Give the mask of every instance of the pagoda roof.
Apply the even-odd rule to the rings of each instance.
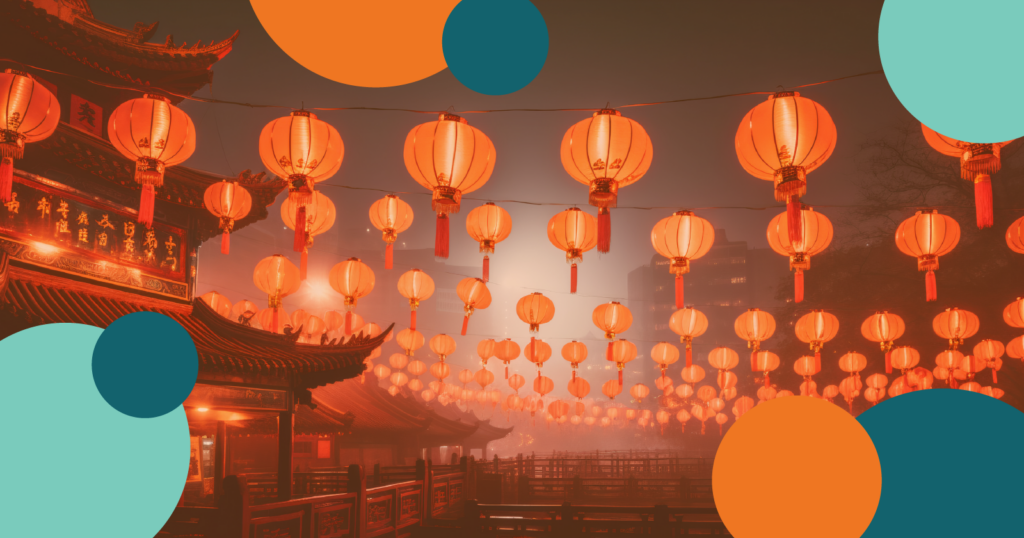
[[[464,411],[453,405],[445,406],[438,405],[432,401],[431,409],[439,415],[449,419],[465,423],[473,423],[476,427],[475,431],[463,440],[462,445],[467,446],[476,447],[485,445],[488,442],[500,439],[512,432],[513,427],[503,428],[491,424],[489,420],[486,421],[478,419],[475,414],[469,411]]]
[[[190,304],[182,304],[34,271],[0,262],[0,282],[7,282],[5,291],[0,285],[0,338],[23,328],[51,323],[78,323],[104,328],[117,319],[132,312],[149,311],[164,314],[181,324],[190,334],[198,350],[200,379],[204,373],[283,380],[293,391],[303,391],[357,376],[364,368],[363,360],[380,345],[393,327],[389,327],[376,337],[358,335],[344,344],[324,345],[295,343],[291,337],[245,326],[220,316],[198,298]]]
[[[168,37],[164,44],[148,42],[155,34],[159,23],[137,23],[130,31],[100,21],[95,18],[86,0],[75,0],[71,2],[50,2],[43,7],[36,7],[35,3],[27,0],[6,0],[0,3],[0,18],[23,30],[36,39],[40,45],[51,48],[63,55],[91,69],[140,89],[157,88],[178,96],[176,100],[191,94],[212,80],[212,65],[229,53],[238,35],[237,31],[226,39],[204,45],[199,41],[190,46],[185,43],[176,44]]]

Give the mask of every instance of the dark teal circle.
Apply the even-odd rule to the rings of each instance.
[[[878,508],[871,524],[862,536],[866,538],[881,538],[918,536],[932,538],[960,538],[968,536],[1011,536],[1020,534],[1020,507],[1024,501],[1024,459],[1020,455],[1024,442],[1024,413],[992,397],[962,390],[932,389],[907,393],[880,403],[861,414],[858,419],[871,437],[879,456],[882,473],[882,491]],[[842,488],[842,484],[829,484],[828,487]]]
[[[489,95],[502,95],[512,93],[526,86],[539,74],[547,58],[549,43],[548,31],[543,16],[529,0],[462,0],[452,11],[446,21],[442,39],[444,57],[451,72],[462,84],[476,92]]]
[[[117,319],[106,328],[98,338],[92,354],[92,371],[94,382],[102,397],[114,408],[127,415],[138,418],[154,418],[169,413],[183,403],[194,387],[198,373],[198,354],[191,336],[178,322],[164,315],[151,312],[136,312]]]

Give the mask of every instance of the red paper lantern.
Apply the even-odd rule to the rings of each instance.
[[[236,181],[230,182],[224,180],[220,182],[211,184],[204,193],[204,205],[215,217],[219,218],[219,225],[222,232],[221,249],[222,254],[229,254],[230,248],[230,234],[236,221],[246,217],[251,209],[252,198],[249,192]]]
[[[553,245],[566,253],[566,261],[571,264],[570,293],[576,293],[577,285],[577,263],[582,261],[582,256],[585,251],[593,249],[597,242],[597,221],[590,215],[578,208],[573,207],[559,213],[552,217],[548,224],[548,238]]]
[[[491,303],[491,295],[486,285],[483,280],[477,278],[469,277],[460,281],[456,288],[456,292],[459,297],[464,303],[464,310],[465,314],[461,332],[461,335],[465,336],[468,328],[468,322],[470,317],[476,309],[486,309]]]
[[[939,268],[939,257],[948,253],[957,245],[960,237],[960,227],[953,218],[939,214],[937,210],[917,211],[914,216],[902,222],[896,232],[896,245],[902,253],[918,258],[918,271],[926,271],[926,301],[933,301],[937,299],[937,290],[934,272]]]
[[[269,323],[265,323],[261,317],[261,323],[263,327],[271,332],[277,332],[281,329],[280,318],[280,312],[283,298],[297,291],[301,282],[298,268],[283,256],[279,255],[273,255],[260,261],[255,268],[253,277],[255,285],[262,291],[268,295],[268,302],[271,313]]]
[[[60,105],[56,98],[43,84],[38,82],[29,74],[7,68],[0,76],[0,127],[0,168],[0,202],[10,202],[12,198],[14,160],[23,158],[25,144],[42,140],[48,137],[55,131],[60,119]],[[129,155],[121,152],[130,158],[135,158],[134,153]]]
[[[336,217],[336,211],[333,202],[325,195],[316,191],[312,191],[310,200],[300,212],[292,198],[286,198],[281,207],[281,215],[283,223],[302,237],[302,248],[297,250],[301,252],[300,263],[300,274],[302,279],[306,279],[308,248],[314,244],[314,237],[328,231],[334,224]],[[295,221],[298,215],[304,216],[304,221]]]
[[[674,312],[670,318],[669,322],[669,326],[671,330],[680,336],[681,342],[685,344],[685,365],[689,367],[692,363],[692,342],[693,338],[700,336],[708,329],[708,321],[706,316],[701,312],[692,307],[680,309]]]
[[[373,271],[367,265],[357,258],[351,258],[337,264],[329,272],[329,283],[334,290],[344,296],[344,308],[346,312],[345,333],[350,335],[352,331],[352,311],[356,307],[358,299],[367,295],[372,291],[375,283],[375,277]]]
[[[399,279],[397,285],[399,293],[409,301],[411,312],[411,321],[410,328],[416,330],[416,311],[421,301],[428,299],[433,293],[435,289],[434,280],[424,272],[418,269],[413,269],[403,273]]]
[[[833,237],[833,228],[831,222],[825,216],[799,203],[800,210],[793,213],[789,212],[777,215],[769,224],[767,234],[769,245],[775,252],[790,258],[790,270],[794,271],[794,302],[802,302],[804,297],[804,284],[803,271],[810,269],[811,257],[818,254],[828,247]],[[799,239],[793,240],[794,235],[790,229],[795,226],[802,230],[795,235]]]
[[[895,340],[902,336],[905,330],[905,324],[901,317],[886,311],[874,313],[862,323],[861,330],[863,336],[870,341],[879,343],[881,349],[885,354],[885,361],[886,373],[892,373],[891,355],[890,351]]]
[[[385,261],[385,269],[393,269],[393,246],[397,239],[398,234],[406,230],[411,226],[414,216],[411,206],[407,203],[399,199],[398,195],[390,194],[372,204],[369,211],[370,222],[374,227],[382,232],[382,239],[386,242]]]
[[[820,360],[820,352],[824,344],[836,336],[839,326],[838,318],[833,314],[819,310],[814,310],[798,319],[795,328],[795,332],[798,339],[810,345],[810,349],[815,353],[814,357],[816,361],[816,369],[820,371],[821,367]]]
[[[493,254],[496,244],[506,239],[510,234],[512,227],[512,221],[508,212],[493,203],[489,202],[470,211],[466,219],[467,233],[480,244],[479,251],[484,254],[482,268],[482,279],[485,283],[489,281],[489,254]]]
[[[991,143],[970,143],[957,140],[940,134],[922,124],[922,129],[925,139],[931,147],[942,154],[959,158],[960,162],[961,177],[974,183],[977,226],[981,229],[992,226],[993,218],[991,175],[1001,169],[1000,149],[1011,142]]]
[[[652,243],[658,254],[671,260],[670,273],[675,275],[675,304],[677,309],[684,309],[684,288],[683,275],[690,271],[690,261],[701,257],[709,251],[714,241],[714,227],[706,220],[696,216],[688,211],[679,211],[655,224],[651,234]]]

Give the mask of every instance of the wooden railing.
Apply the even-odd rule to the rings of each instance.
[[[630,477],[687,476],[693,478],[709,478],[714,460],[702,458],[692,458],[664,455],[653,457],[640,457],[624,455],[584,455],[565,457],[547,457],[525,456],[521,454],[513,458],[496,459],[478,462],[478,469],[482,472],[540,478],[568,478],[576,476],[589,477]]]
[[[467,501],[458,533],[448,528],[446,535],[486,538],[500,536],[536,536],[569,537],[597,534],[625,533],[664,537],[685,535],[707,535],[730,536],[714,508],[701,508],[687,507],[673,508],[663,505],[640,507],[582,506],[565,503],[558,505],[486,505]]]
[[[648,503],[694,504],[713,503],[710,479],[670,478],[533,478],[526,476],[520,476],[518,481],[517,502],[523,504],[569,501],[577,503],[600,503],[625,504]]]

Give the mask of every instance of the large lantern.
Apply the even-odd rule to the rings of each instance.
[[[551,346],[541,340],[531,338],[531,342],[525,346],[524,355],[529,361],[537,365],[538,369],[538,376],[540,376],[543,363],[550,359],[552,352]]]
[[[794,302],[802,302],[804,297],[804,284],[803,271],[810,269],[811,258],[826,249],[833,238],[833,226],[827,217],[800,203],[800,209],[796,214],[786,213],[780,214],[773,218],[768,227],[767,236],[770,247],[779,254],[790,257],[790,270],[794,271]],[[793,225],[800,228],[798,239],[794,240],[790,229]]]
[[[259,152],[264,166],[279,177],[288,181],[290,200],[295,211],[294,222],[303,222],[307,220],[302,214],[313,200],[314,185],[331,177],[339,170],[344,156],[344,145],[337,130],[308,111],[294,111],[288,116],[273,120],[264,127],[259,137]],[[302,227],[296,227],[293,247],[296,252],[302,252],[305,247],[306,238]]]
[[[397,286],[399,293],[409,301],[411,312],[411,321],[410,328],[416,330],[416,311],[421,301],[425,300],[433,294],[435,287],[433,279],[424,272],[418,269],[411,269],[401,275],[398,281]]]
[[[494,349],[494,356],[505,364],[505,378],[509,379],[508,368],[510,362],[518,357],[520,353],[520,346],[510,339],[506,339],[496,343]]]
[[[344,306],[346,313],[345,334],[351,334],[351,311],[356,307],[358,299],[365,296],[371,292],[375,283],[374,273],[368,266],[357,258],[352,258],[334,265],[329,274],[329,282],[332,288],[344,297]]]
[[[415,350],[421,348],[425,343],[425,338],[423,334],[413,329],[403,329],[395,337],[400,348],[410,357],[414,355]]]
[[[643,400],[649,395],[650,391],[649,387],[642,383],[637,383],[631,387],[630,391],[630,395],[638,404],[642,404]]]
[[[803,228],[797,224],[801,207],[800,199],[807,191],[806,175],[820,166],[829,158],[835,148],[837,136],[836,128],[828,112],[818,103],[803,97],[797,92],[779,92],[769,96],[767,101],[755,106],[742,120],[735,138],[736,151],[742,167],[754,177],[775,182],[775,201],[786,202],[789,224],[787,229],[789,241],[793,243],[801,242]]]
[[[486,366],[488,359],[494,356],[496,343],[494,339],[484,339],[479,342],[477,348],[477,352],[482,361],[482,365]]]
[[[437,214],[435,245],[435,256],[447,259],[449,252],[449,214],[459,212],[462,195],[480,189],[488,180],[495,165],[495,149],[490,139],[479,130],[468,125],[465,119],[453,114],[441,113],[438,120],[420,124],[410,131],[404,144],[404,160],[407,170],[416,182],[433,192],[431,209]]]
[[[540,375],[533,381],[533,390],[542,398],[554,389],[553,381],[550,378]]]
[[[706,316],[701,312],[694,308],[690,307],[681,309],[674,312],[670,318],[669,325],[670,329],[680,336],[681,342],[685,344],[685,366],[690,366],[692,363],[692,342],[693,338],[700,336],[708,329],[708,321]]]
[[[571,264],[570,293],[576,293],[577,287],[577,263],[582,261],[582,256],[584,252],[593,248],[597,243],[597,220],[579,208],[573,207],[559,213],[550,219],[548,225],[548,235],[550,242],[557,248],[566,252],[566,262]]]
[[[534,292],[521,298],[517,303],[516,308],[517,315],[523,322],[529,324],[529,333],[538,333],[540,325],[552,321],[555,312],[555,308],[553,302],[542,294],[538,292]]]
[[[729,377],[730,371],[738,366],[739,362],[739,355],[732,349],[725,347],[716,347],[709,354],[708,360],[710,365],[718,370],[718,385],[723,388],[727,388],[728,383],[724,380]]]
[[[605,333],[605,338],[609,340],[606,359],[612,361],[612,342],[617,334],[620,334],[625,331],[631,326],[633,319],[630,310],[625,306],[615,301],[599,305],[593,310],[592,319],[595,325]],[[621,380],[621,369],[620,371],[620,382]]]
[[[885,354],[885,361],[886,373],[892,373],[892,368],[890,351],[895,340],[902,336],[905,330],[905,324],[901,317],[883,310],[872,315],[863,322],[861,328],[862,335],[869,341],[879,343],[881,349]]]
[[[1004,345],[1000,342],[995,340],[987,339],[980,342],[973,347],[974,356],[981,360],[985,361],[987,365],[992,371],[992,377],[993,383],[998,383],[997,376],[997,371],[1001,365],[1001,358],[1005,350]]]
[[[494,375],[485,368],[482,368],[474,374],[473,380],[483,389],[484,389],[494,381]]]
[[[812,377],[821,371],[819,358],[808,356],[802,356],[795,361],[793,370],[805,380],[801,385],[801,394],[808,396],[816,395],[816,386],[813,381]]]
[[[470,211],[466,219],[467,232],[473,239],[479,243],[479,251],[484,254],[482,266],[482,279],[485,283],[489,281],[489,254],[493,254],[496,244],[506,239],[510,234],[512,227],[512,221],[508,212],[493,203],[489,202]]]
[[[751,361],[753,370],[755,355],[759,349],[760,343],[773,335],[776,325],[774,318],[771,314],[760,310],[756,308],[752,308],[740,315],[734,323],[734,329],[737,335],[748,343],[748,348],[752,350]]]
[[[922,129],[925,139],[932,148],[945,155],[960,158],[961,178],[973,182],[975,199],[977,224],[980,229],[993,226],[993,204],[992,200],[991,175],[1001,169],[1000,149],[1010,142],[992,143],[970,143],[957,140],[940,134],[922,124]]]
[[[204,193],[204,204],[207,210],[219,219],[219,225],[222,232],[221,245],[221,254],[229,254],[230,248],[230,234],[236,221],[246,217],[251,209],[252,200],[250,193],[236,181],[221,180],[223,181],[211,184]]]
[[[902,253],[918,258],[918,271],[926,271],[926,301],[933,301],[937,299],[937,292],[934,271],[939,268],[939,257],[948,253],[957,245],[960,237],[960,227],[953,218],[939,214],[937,210],[917,211],[914,216],[902,222],[897,229],[895,237],[897,246]]]
[[[262,291],[268,295],[268,304],[272,313],[269,325],[261,320],[263,327],[271,332],[279,332],[281,326],[280,321],[280,312],[283,298],[297,291],[301,282],[298,268],[282,255],[273,255],[260,261],[255,268],[253,277],[255,285]]]
[[[920,361],[920,355],[918,351],[912,347],[908,346],[901,346],[893,349],[890,353],[891,367],[900,370],[902,375],[906,375],[908,371],[916,367]]]
[[[181,163],[191,156],[195,149],[196,139],[195,128],[189,116],[164,97],[146,94],[141,98],[132,99],[121,104],[111,114],[108,121],[108,136],[113,146],[124,156],[136,161],[135,181],[142,186],[142,191],[137,222],[152,225],[154,212],[155,188],[163,185],[165,167]]]
[[[683,381],[690,385],[694,385],[703,380],[706,374],[704,369],[699,365],[694,364],[694,365],[687,366],[682,369],[680,374]]]
[[[48,137],[55,131],[60,119],[60,106],[58,100],[43,84],[38,82],[29,74],[7,68],[0,76],[0,138],[0,202],[10,202],[12,198],[14,160],[23,158],[25,144],[42,140]],[[135,154],[124,154],[130,158],[135,158]],[[194,131],[192,135],[194,148]]]
[[[815,353],[814,358],[816,362],[816,369],[820,372],[820,352],[824,344],[836,336],[839,326],[838,318],[833,314],[819,310],[812,310],[811,312],[802,316],[796,323],[795,332],[798,339],[810,345],[810,349]]]
[[[464,310],[465,314],[461,332],[461,335],[465,336],[468,328],[468,322],[470,317],[476,309],[486,309],[491,303],[491,295],[484,281],[477,278],[469,277],[460,281],[456,288],[456,292],[459,297],[464,303]]]
[[[618,371],[618,382],[621,386],[623,382],[623,371],[625,364],[635,359],[637,355],[637,347],[631,342],[622,339],[610,342],[607,360],[615,363]]]
[[[429,340],[429,347],[439,358],[442,363],[445,359],[455,351],[456,345],[454,338],[445,334],[437,334]]]
[[[652,347],[651,354],[651,358],[659,365],[662,380],[666,377],[666,371],[668,367],[678,361],[680,353],[677,347],[667,342],[659,342]]]
[[[696,216],[689,211],[678,211],[669,217],[662,219],[654,225],[651,234],[651,241],[657,253],[670,260],[670,273],[675,275],[675,309],[684,309],[684,288],[683,275],[690,271],[690,261],[701,257],[709,251],[714,241],[714,227],[706,220]]]
[[[308,248],[313,245],[314,237],[327,231],[333,226],[336,216],[335,205],[327,196],[319,192],[315,191],[311,193],[311,198],[302,211],[298,211],[296,202],[290,197],[283,202],[281,208],[281,215],[283,223],[289,228],[295,230],[297,235],[301,233],[303,245],[301,249],[296,249],[301,252],[300,265],[300,274],[302,279],[306,279]],[[297,221],[296,216],[300,214],[304,216],[304,221]]]
[[[568,385],[568,392],[580,401],[588,395],[590,391],[590,384],[581,377],[576,377],[571,379]]]
[[[759,350],[752,353],[752,364],[751,368],[753,372],[761,372],[764,376],[764,387],[770,387],[770,372],[778,369],[781,364],[780,358],[775,353],[764,350]]]
[[[948,308],[933,319],[933,330],[939,337],[947,340],[951,350],[956,350],[966,339],[971,337],[978,332],[980,325],[979,317],[971,312],[954,308]]]
[[[382,232],[382,239],[386,243],[385,258],[385,269],[393,269],[393,247],[397,239],[398,234],[408,229],[412,224],[414,217],[413,211],[410,205],[402,200],[396,195],[388,194],[383,198],[374,202],[371,206],[369,212],[370,221],[373,226]]]
[[[618,190],[637,181],[647,172],[653,157],[653,147],[650,139],[643,127],[635,121],[621,116],[618,111],[611,109],[602,109],[571,127],[564,136],[561,145],[561,159],[563,166],[572,178],[589,187],[589,204],[598,208],[598,251],[604,253],[609,252],[611,231],[610,208],[616,207]]]
[[[1018,297],[1017,299],[1005,307],[1003,311],[1003,319],[1010,327],[1017,328],[1024,328],[1024,299]]]
[[[573,340],[562,347],[561,352],[562,357],[571,364],[572,378],[575,379],[579,365],[582,362],[587,358],[588,352],[586,345],[584,343]]]

